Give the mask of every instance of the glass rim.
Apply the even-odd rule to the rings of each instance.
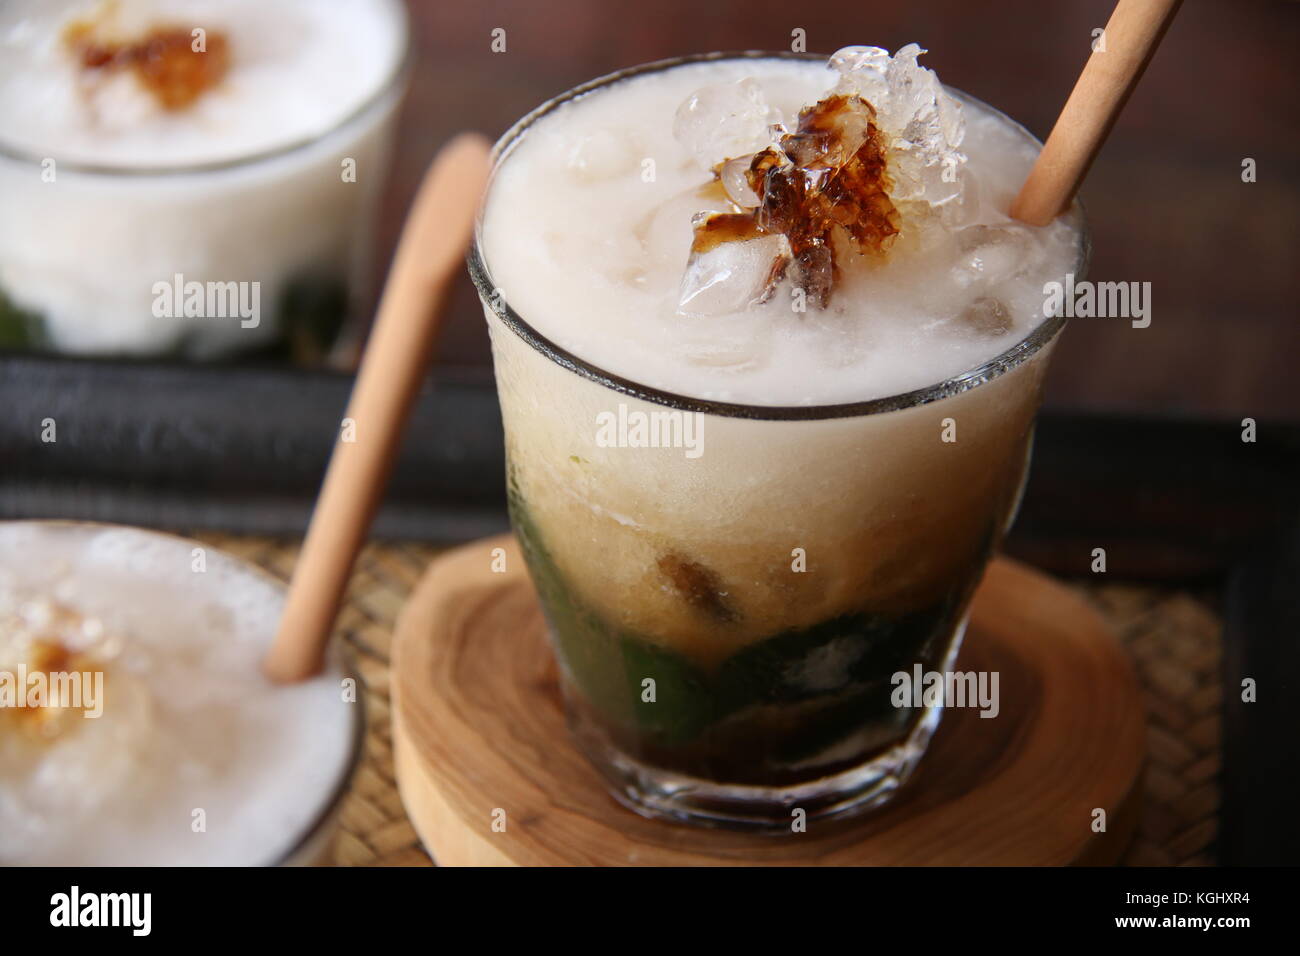
[[[481,298],[504,325],[531,347],[562,368],[626,396],[683,411],[754,420],[822,420],[878,414],[920,406],[965,392],[1000,376],[1024,363],[1056,337],[1067,322],[1063,314],[1046,318],[1020,340],[986,362],[931,385],[883,397],[855,402],[809,405],[760,405],[703,399],[648,386],[606,370],[570,352],[537,331],[500,296],[486,264],[481,238],[486,199],[479,209],[467,258],[468,271]],[[552,97],[525,115],[506,131],[491,150],[493,178],[516,144],[537,121],[566,103],[628,78],[690,64],[723,60],[778,59],[826,62],[830,57],[821,54],[749,50],[685,55],[649,62],[603,75]],[[1079,216],[1079,251],[1075,275],[1078,281],[1086,272],[1091,253],[1090,235],[1080,202],[1076,199],[1072,208]],[[959,99],[979,105],[1018,129],[1041,148],[1042,142],[1015,120],[972,95],[945,85],[943,89]]]
[[[61,160],[56,156],[50,157],[0,139],[0,157],[20,163],[39,165],[48,158],[55,159],[61,171],[90,176],[118,179],[161,177],[218,172],[249,167],[308,149],[381,107],[401,88],[412,70],[414,55],[410,13],[402,0],[384,0],[385,5],[392,11],[401,34],[401,50],[392,69],[383,79],[374,92],[349,112],[323,130],[261,151],[219,160],[163,165],[133,164],[129,165]]]
[[[349,742],[349,750],[342,774],[334,783],[320,809],[298,839],[286,850],[267,865],[275,867],[285,866],[292,861],[314,841],[332,827],[345,799],[349,795],[363,759],[368,726],[366,711],[368,693],[365,688],[351,647],[341,641],[335,646],[344,679],[351,679],[356,690],[355,710]],[[280,581],[282,587],[288,588]]]

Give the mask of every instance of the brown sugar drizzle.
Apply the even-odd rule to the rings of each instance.
[[[883,134],[875,123],[875,109],[858,95],[834,94],[801,111],[795,131],[782,135],[776,145],[754,154],[743,176],[760,203],[754,210],[705,216],[696,220],[692,254],[706,253],[724,242],[743,241],[775,234],[786,236],[791,256],[774,275],[773,285],[787,273],[815,308],[827,305],[840,272],[836,249],[843,246],[864,255],[883,256],[899,231],[899,214],[888,194],[893,185],[888,175]],[[725,162],[713,169],[719,180]]]
[[[59,735],[66,727],[66,718],[70,716],[66,709],[49,703],[28,706],[26,702],[27,688],[23,686],[17,689],[19,699],[18,706],[12,709],[0,710],[0,718],[7,714],[20,730],[33,739],[50,739]],[[68,673],[82,669],[83,660],[56,638],[43,638],[33,641],[29,651],[27,669],[28,674],[41,672],[51,679],[55,674]]]
[[[196,51],[191,30],[177,26],[156,26],[141,36],[127,41],[97,39],[98,25],[89,21],[76,21],[64,30],[63,41],[86,71],[105,72],[132,70],[142,85],[165,110],[178,111],[186,108],[221,81],[229,69],[231,46],[223,32],[207,31],[203,51]]]

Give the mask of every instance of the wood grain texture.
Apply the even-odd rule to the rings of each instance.
[[[1213,589],[1190,590],[1132,584],[1106,574],[1077,579],[1069,585],[1101,614],[1135,663],[1147,712],[1147,757],[1142,782],[1142,819],[1120,864],[1132,866],[1207,866],[1221,860],[1219,833],[1232,825],[1221,805],[1221,622]],[[396,618],[433,559],[443,550],[426,544],[373,540],[361,553],[337,627],[358,668],[365,691],[367,739],[365,757],[344,803],[334,861],[339,866],[429,867],[433,863],[409,821],[397,789],[394,762],[390,691],[392,634]],[[200,532],[188,534],[259,565],[286,582],[292,570],[300,543],[298,539]]]
[[[640,818],[613,802],[598,774],[570,742],[559,699],[557,675],[536,599],[512,538],[480,540],[434,561],[399,618],[393,649],[394,749],[399,789],[416,829],[438,862],[447,865],[969,865],[1107,863],[1118,859],[1137,822],[1144,735],[1143,714],[1133,668],[1097,613],[1070,590],[1019,563],[995,561],[975,599],[971,626],[957,668],[1000,672],[1001,714],[990,721],[971,709],[950,711],[912,785],[894,804],[862,820],[810,826],[809,832],[784,838],[699,829]],[[1092,813],[1099,806],[1107,811],[1108,832],[1092,833]],[[493,548],[505,548],[507,572],[491,571]],[[492,829],[498,811],[505,811],[505,832]]]

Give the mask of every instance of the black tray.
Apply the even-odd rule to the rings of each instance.
[[[69,359],[0,354],[0,518],[57,517],[181,529],[204,528],[267,534],[303,533],[353,384],[349,374],[276,365],[216,366]],[[489,371],[442,369],[420,394],[374,531],[378,537],[452,541],[493,533],[506,528],[501,426]],[[43,441],[44,421],[53,420],[55,442]]]

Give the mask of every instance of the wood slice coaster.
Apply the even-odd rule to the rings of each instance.
[[[1114,863],[1132,836],[1139,813],[1144,721],[1138,685],[1130,662],[1096,611],[1064,585],[1007,558],[994,560],[973,601],[971,623],[955,669],[999,672],[1001,711],[995,719],[982,719],[975,708],[949,709],[913,780],[889,806],[856,820],[809,824],[807,832],[776,836],[699,828],[640,817],[613,801],[602,778],[569,737],[542,614],[514,539],[503,535],[453,550],[432,563],[399,618],[393,649],[394,753],[401,798],[425,846],[442,865],[1042,865]],[[492,571],[495,548],[505,549],[506,572]],[[1106,832],[1093,832],[1097,808],[1105,811]]]

